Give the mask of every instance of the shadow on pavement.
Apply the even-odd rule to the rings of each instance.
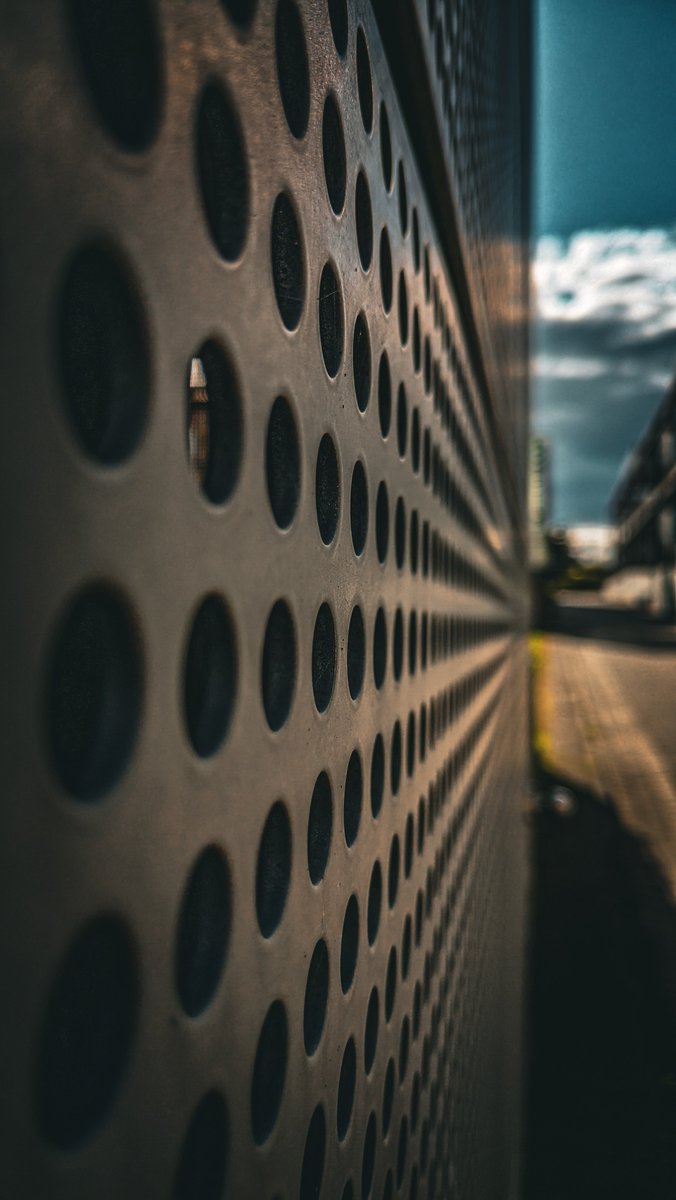
[[[676,626],[664,623],[647,614],[624,607],[614,607],[591,603],[587,605],[579,602],[575,604],[561,603],[549,606],[543,616],[542,627],[544,631],[575,638],[586,638],[602,641],[626,644],[632,646],[676,651]]]
[[[534,881],[530,951],[529,1011],[530,1049],[524,1200],[673,1200],[676,1188],[676,916],[657,869],[641,844],[621,827],[611,803],[603,803],[575,783],[543,773],[535,781],[543,801],[532,817]],[[562,786],[574,793],[573,810],[567,815],[550,802],[555,789]]]

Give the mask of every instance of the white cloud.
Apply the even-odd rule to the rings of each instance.
[[[532,369],[534,375],[540,378],[561,379],[586,379],[597,378],[607,373],[607,363],[604,359],[578,358],[570,356],[557,356],[546,354],[540,354],[535,357]]]
[[[584,320],[602,324],[610,319],[617,327],[617,335],[655,337],[664,332],[676,331],[676,230],[626,230],[580,232],[569,239],[541,238],[534,266],[535,297],[539,317],[545,321],[560,321],[572,325]]]
[[[532,362],[536,427],[552,439],[556,521],[596,521],[604,518],[607,499],[623,457],[636,442],[676,369],[676,229],[583,231],[567,239],[548,236],[540,240],[533,266],[534,299],[538,318]]]

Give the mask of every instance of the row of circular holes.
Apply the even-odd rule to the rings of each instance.
[[[298,439],[293,416],[285,397],[278,397],[273,407],[268,426],[266,461],[269,499],[279,528],[288,528],[293,519],[300,490]],[[339,487],[337,455],[330,435],[325,434],[317,455],[316,488],[318,519],[323,542],[328,545],[332,541],[338,521]],[[432,579],[443,576],[446,583],[478,592],[483,591],[500,599],[502,594],[479,570],[437,534],[432,533]],[[358,556],[364,551],[368,527],[367,502],[368,487],[363,466],[359,460],[354,466],[351,486],[350,505],[353,548]],[[389,508],[386,484],[382,481],[378,490],[376,514],[376,537],[379,561],[385,562],[389,541]],[[405,511],[403,498],[398,498],[395,524],[397,565],[402,569],[405,553]],[[410,552],[412,573],[418,573],[418,523],[417,510],[411,512]],[[404,457],[406,442],[406,407],[400,390],[398,408],[398,436],[400,455]],[[413,412],[413,470],[419,469],[420,442],[418,409]],[[426,577],[428,562],[428,523],[423,522],[422,574]]]
[[[101,5],[95,10],[83,0],[68,0],[68,19],[81,70],[96,112],[108,133],[121,148],[136,153],[146,149],[157,133],[163,102],[163,75],[159,35],[152,5],[146,0],[123,0]],[[275,54],[281,98],[288,124],[295,137],[303,137],[309,114],[309,67],[302,22],[294,0],[279,0],[275,16]],[[345,56],[348,39],[348,14],[346,0],[328,0],[328,12],[336,50],[341,58]],[[357,60],[360,101],[365,123],[370,105],[372,109],[370,69],[363,31],[358,29]],[[250,24],[256,8],[256,0],[221,0],[222,5],[236,25],[243,28]]]
[[[72,262],[64,290],[61,317],[62,372],[71,418],[85,446],[103,462],[117,462],[140,432],[148,374],[140,339],[141,324],[132,318],[133,303],[117,264],[106,249],[94,244],[81,251]],[[198,351],[209,397],[210,449],[203,484],[207,497],[217,504],[227,499],[233,490],[239,471],[242,437],[242,417],[234,374],[219,344],[209,340]],[[275,518],[283,529],[293,518],[299,490],[298,431],[287,399],[278,397],[270,413],[266,449],[266,461],[269,497]],[[337,504],[337,456],[331,439],[326,434],[318,454],[317,489],[318,516],[324,542],[331,542],[336,522],[331,519]],[[391,405],[387,356],[383,352],[379,372],[379,412],[384,436],[388,435]],[[401,458],[406,452],[408,422],[405,390],[400,386],[397,403],[397,441]],[[417,408],[412,414],[412,459],[414,472],[420,468],[420,426]],[[355,326],[355,339],[368,339],[367,325],[361,314]],[[352,490],[359,486],[363,506],[366,480],[360,463]],[[425,430],[424,463],[426,482],[429,470],[429,432]],[[368,398],[355,380],[361,404]],[[318,510],[326,490],[324,505],[330,510],[323,514]],[[110,341],[110,327],[116,328],[114,348]],[[353,527],[353,541],[361,540]],[[106,369],[100,370],[107,356]]]
[[[132,752],[141,710],[142,674],[138,641],[130,615],[115,591],[97,583],[81,591],[70,604],[54,638],[49,675],[47,720],[50,746],[57,773],[67,790],[78,799],[89,800],[101,796],[118,781]],[[191,743],[198,756],[211,757],[222,744],[231,722],[237,688],[238,660],[233,622],[222,599],[214,592],[202,600],[192,620],[184,662],[184,714]],[[269,728],[278,731],[287,720],[294,695],[297,666],[296,632],[287,602],[278,599],[267,619],[261,662],[261,695]],[[333,695],[336,661],[335,623],[327,603],[319,609],[313,636],[312,661],[313,692],[318,711],[325,711]],[[361,608],[356,605],[350,617],[346,647],[347,679],[350,696],[356,700],[363,690],[366,655],[366,635]],[[379,689],[384,682],[387,657],[386,617],[381,607],[375,618],[373,646],[374,681]],[[457,644],[470,644],[503,628],[496,623],[482,626],[478,619],[457,619]],[[395,679],[400,678],[403,661],[403,614],[398,610],[394,624],[393,661]],[[450,623],[431,620],[433,662],[439,649],[436,629],[442,630],[441,648],[451,653]],[[417,620],[413,612],[409,617],[409,667],[414,672],[417,660]],[[421,622],[421,665],[424,670],[427,656],[426,614]]]
[[[387,1065],[383,1093],[383,1138],[387,1139],[391,1117],[395,1078],[394,1060],[390,1058]],[[410,1020],[406,1015],[402,1023],[399,1052],[399,1074],[401,1083],[405,1074],[408,1062],[408,1049],[411,1032]],[[373,1036],[373,1025],[377,1023],[377,988],[372,991],[368,1011],[365,1050],[373,1057],[376,1049],[372,1046]],[[369,1195],[373,1168],[370,1161],[375,1151],[375,1136],[370,1137],[367,1126],[366,1163],[362,1175],[362,1195]],[[405,1165],[406,1119],[401,1123],[398,1144],[398,1162],[397,1177],[399,1186]],[[412,1133],[416,1129],[420,1084],[420,1077],[416,1071],[413,1082],[412,1095]],[[418,981],[414,996],[413,1038],[418,1037],[421,990]],[[423,1086],[426,1086],[429,1067],[429,1046],[426,1039],[423,1055]],[[313,1175],[315,1189],[320,1185],[321,1169],[317,1175],[315,1162]],[[391,967],[394,951],[393,947],[388,965],[388,976],[392,978]],[[368,1122],[371,1129],[375,1130],[374,1113]],[[368,1073],[372,1066],[372,1057],[365,1064]],[[349,1184],[344,1194],[351,1194]],[[433,1023],[433,1027],[438,1025],[438,1017]],[[402,1146],[402,1128],[404,1133]]]
[[[81,250],[72,262],[65,285],[62,306],[62,372],[76,429],[88,449],[103,462],[114,462],[125,456],[141,432],[149,374],[142,346],[142,322],[121,268],[102,247],[95,245]],[[241,443],[241,416],[233,395],[235,391],[233,374],[215,343],[205,343],[199,353],[209,363],[210,386],[218,402],[214,405],[216,450],[210,456],[205,489],[213,501],[222,502],[231,492],[238,472]],[[325,265],[320,288],[320,327],[327,370],[336,373],[342,352],[335,339],[342,338],[342,313],[335,303],[337,280],[330,264]],[[289,249],[298,239],[294,213],[283,193],[275,206],[280,227],[275,238],[275,219],[273,215],[273,241],[286,248],[279,259],[286,261]],[[379,371],[379,407],[383,435],[389,433],[389,368],[384,354]],[[404,457],[406,438],[406,399],[402,384],[398,396],[398,442],[400,455]],[[101,345],[118,353],[114,371],[96,379]],[[355,342],[367,343],[369,333],[362,313],[355,324]],[[111,306],[115,311],[117,329],[123,331],[112,348],[108,333]],[[415,436],[417,408],[413,417],[413,467],[418,469],[419,437]],[[363,379],[358,384],[355,372],[355,385],[360,406],[369,402]],[[286,278],[277,293],[282,310],[287,284]],[[289,429],[289,407],[281,421]],[[124,401],[119,387],[123,379],[126,385]],[[297,297],[296,286],[287,288]],[[92,306],[92,294],[99,303]],[[92,376],[98,385],[92,389]]]
[[[251,1110],[260,1114],[254,1117],[255,1138],[259,1142],[265,1140],[273,1128],[281,1099],[283,1080],[279,1075],[280,1054],[273,1044],[275,1029],[279,1033],[281,1013],[279,1002],[275,1002],[268,1013],[256,1058],[260,1086],[256,1089],[258,1097]],[[328,954],[324,941],[320,940],[313,955],[308,976],[305,1007],[305,1040],[307,1053],[313,1054],[318,1047],[324,1023],[328,990]],[[341,988],[348,992],[353,980],[358,940],[358,905],[353,895],[346,909],[341,950]],[[379,861],[374,866],[369,893],[367,929],[369,945],[374,945],[378,931],[382,890],[382,876]],[[399,842],[396,834],[392,841],[388,872],[388,902],[391,909],[396,902],[399,872]],[[434,876],[428,870],[428,897],[426,907],[428,913],[450,854],[450,830],[444,842],[444,854],[436,859]],[[396,968],[396,952],[393,946],[388,961],[386,997],[386,1014],[388,1021],[393,1009]],[[411,923],[410,917],[405,921],[402,949],[402,980],[407,977],[410,952]],[[410,875],[413,852],[413,818],[408,814],[404,876]],[[317,781],[311,811],[320,795],[322,805],[330,802],[330,785],[323,774]],[[374,995],[377,1004],[377,989],[373,989],[367,1019],[367,1045],[373,1042],[373,1011]],[[418,849],[421,854],[424,836],[424,801],[418,816]],[[420,892],[416,912],[416,945],[420,945],[422,912]],[[351,1103],[346,1117],[344,1096],[342,1137],[339,1114],[339,1138],[346,1136]],[[272,869],[262,871],[265,878],[277,878],[279,863]],[[346,1050],[338,1096],[343,1092],[345,1065],[348,1059]],[[308,836],[308,854],[314,842],[309,829]],[[366,1064],[367,1074],[372,1064],[374,1050]],[[321,851],[324,860],[329,856],[327,847]],[[348,773],[348,782],[354,760],[353,755]],[[346,781],[346,796],[352,788]],[[432,958],[432,974],[437,969]],[[265,927],[266,937],[273,931]],[[417,1023],[414,1015],[414,1039]],[[426,975],[426,995],[429,989]]]
[[[125,271],[103,248],[94,243],[75,254],[67,274],[61,303],[62,370],[76,431],[88,451],[102,462],[114,463],[129,455],[138,438],[144,421],[149,377],[142,318]],[[241,209],[247,205],[246,168],[238,122],[222,89],[211,83],[202,95],[198,125],[199,154],[203,196],[212,233],[225,258],[234,259],[240,251],[243,238]],[[280,313],[287,327],[294,328],[299,318],[300,237],[294,212],[284,192],[276,200],[272,224],[273,270]],[[320,292],[320,330],[324,330],[323,347],[327,368],[331,374],[337,373],[335,338],[343,331],[334,328],[342,315],[331,302],[336,284],[332,266],[325,265]],[[278,39],[289,49],[302,33],[301,21],[291,0],[282,0],[277,13]],[[101,370],[101,346],[106,356],[117,355],[112,372]],[[400,168],[400,187],[402,222],[406,221],[405,179]],[[388,237],[384,229],[382,239],[385,260],[390,262]],[[357,46],[366,56],[366,73],[371,80],[363,34]],[[122,380],[133,395],[125,399],[121,386]],[[279,31],[289,21],[296,33]],[[370,213],[370,201],[367,190],[365,204]],[[119,329],[114,339],[110,333],[110,327]],[[307,57],[303,42],[301,57],[305,62]],[[384,128],[388,128],[384,107]],[[367,186],[361,174],[362,189]]]
[[[125,1063],[133,1031],[138,990],[135,959],[123,925],[116,918],[105,916],[89,921],[71,947],[52,992],[42,1036],[38,1089],[38,1114],[43,1131],[49,1139],[64,1147],[77,1144],[90,1134],[107,1113]],[[204,1011],[216,991],[225,960],[230,924],[230,881],[225,860],[214,845],[201,853],[186,887],[179,920],[176,961],[176,987],[187,1015],[195,1016]],[[290,831],[285,808],[278,801],[270,812],[260,844],[256,896],[259,925],[264,936],[270,937],[281,920],[290,868],[283,846],[290,852]],[[341,946],[341,987],[347,993],[353,981],[358,943],[358,904],[352,895],[346,909]],[[321,939],[313,955],[306,992],[306,1044],[309,1052],[318,1023],[317,998],[324,989],[320,979],[324,957],[328,971],[328,953]],[[321,775],[313,795],[308,833],[308,860],[311,875],[317,876],[317,844],[327,839],[313,835],[313,810],[326,804]],[[379,863],[369,888],[368,941],[374,945],[379,922]],[[388,904],[395,907],[399,874],[399,841],[396,834],[392,841],[388,874]],[[413,818],[407,820],[404,873],[410,875],[413,853]],[[418,815],[418,852],[422,853],[424,837],[424,801]],[[387,994],[392,993],[392,963],[396,964],[396,952],[390,952]],[[351,757],[345,797],[354,789],[349,777],[355,758]],[[110,1034],[108,1039],[99,1038],[102,1020]],[[416,946],[420,941],[420,920],[416,916]],[[83,974],[91,986],[81,990]],[[328,844],[319,851],[327,861]],[[71,1061],[74,1046],[77,1062]]]
[[[318,1127],[323,1121],[323,1112],[318,1122],[317,1113],[322,1109],[318,1106],[311,1121],[304,1158],[303,1173],[314,1190],[307,1194],[317,1194],[323,1171],[323,1135]],[[367,1128],[362,1169],[362,1195],[369,1195],[373,1176],[373,1166],[372,1159],[375,1153],[375,1114],[372,1112]],[[394,1060],[389,1059],[386,1074],[383,1101],[383,1113],[384,1139],[389,1131],[394,1080]],[[436,1005],[433,1013],[430,1039],[424,1038],[423,1055],[423,1086],[426,1086],[429,1070],[429,1051],[434,1052],[439,1026],[440,1006]],[[434,936],[434,955],[426,955],[425,988],[422,994],[424,1004],[429,996],[430,982],[438,967],[441,945],[440,926]],[[386,1013],[392,1011],[394,1002],[393,988],[396,977],[396,948],[392,947],[388,961],[386,993]],[[365,1048],[373,1043],[373,1026],[377,1024],[377,989],[373,988],[371,995],[367,1017]],[[400,1078],[405,1071],[408,1055],[408,1042],[410,1027],[405,1016],[400,1035]],[[397,1177],[399,1186],[403,1177],[405,1154],[405,1144],[402,1152],[401,1122],[399,1139]],[[420,1004],[420,984],[418,981],[414,995],[414,1041],[417,1022],[416,1011]],[[443,863],[437,871],[432,895],[436,896],[445,867]],[[443,919],[447,930],[450,917],[450,892]],[[417,1111],[417,1089],[415,1084],[419,1078],[416,1073],[413,1090],[412,1103]],[[366,1064],[367,1074],[372,1064],[371,1052]],[[351,1184],[347,1184],[344,1194],[351,1194]],[[428,892],[427,910],[429,914],[431,902]],[[420,934],[416,928],[416,944],[419,944]],[[446,840],[446,862],[450,853]],[[322,1149],[317,1153],[317,1136]],[[413,1133],[417,1122],[417,1118],[412,1123]],[[419,892],[419,903],[423,897]],[[388,991],[391,998],[387,1001]],[[406,941],[406,925],[404,935]]]

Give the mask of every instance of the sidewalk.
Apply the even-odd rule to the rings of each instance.
[[[640,839],[659,866],[672,898],[676,901],[676,654],[660,646],[626,645],[619,642],[566,634],[546,634],[541,637],[535,701],[539,745],[544,766],[556,775],[565,775],[601,799],[611,798],[624,829]]]

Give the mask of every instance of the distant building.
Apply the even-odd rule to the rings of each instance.
[[[672,616],[675,608],[676,521],[676,379],[670,385],[648,426],[621,472],[610,502],[610,513],[617,527],[617,555],[619,568],[651,568],[658,584],[659,596],[654,605],[662,612]]]
[[[551,513],[551,454],[549,442],[541,437],[531,437],[529,448],[528,520],[529,528],[529,561],[531,569],[538,570],[547,565],[548,557],[547,541],[545,536]]]

